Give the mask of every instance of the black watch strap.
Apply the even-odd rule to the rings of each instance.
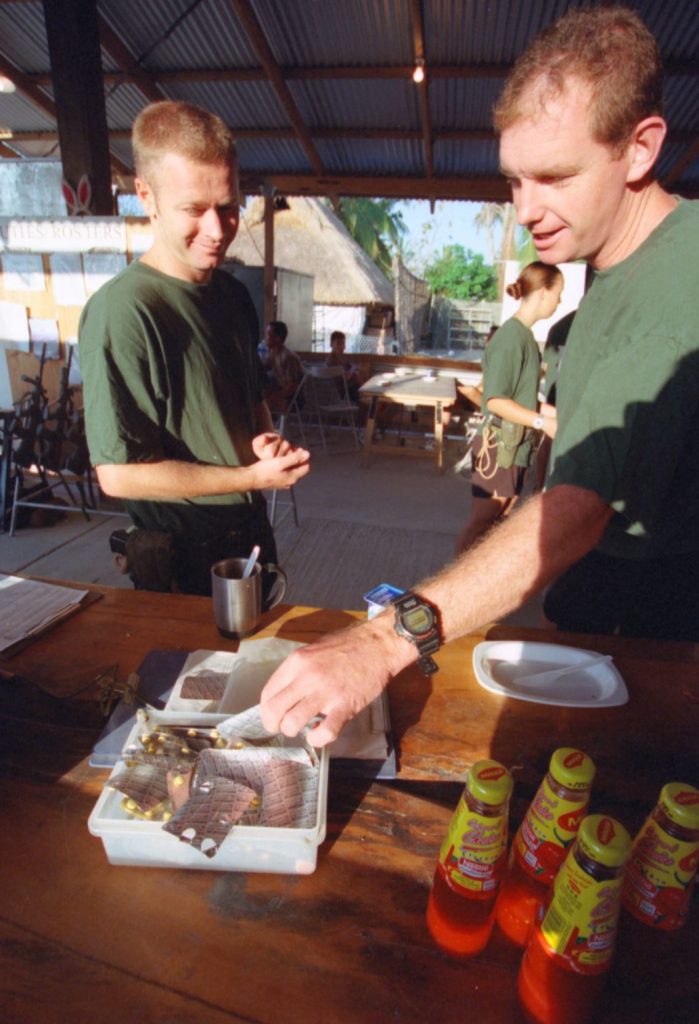
[[[424,675],[433,675],[439,668],[431,655],[437,651],[441,645],[437,611],[431,604],[412,592],[406,592],[394,601],[395,614],[394,627],[397,634],[415,645],[419,653],[418,666]],[[411,616],[419,623],[419,628],[410,624]]]

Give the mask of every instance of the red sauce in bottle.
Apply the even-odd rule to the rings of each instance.
[[[518,989],[521,1005],[527,1020],[536,1024],[584,1024],[592,1015],[611,962],[620,907],[622,870],[630,848],[630,838],[622,825],[607,816],[591,815],[583,821],[577,839],[569,852],[539,913],[523,958],[518,978]]]
[[[635,838],[622,886],[622,912],[618,942],[617,973],[621,986],[638,984],[638,963],[643,963],[648,976],[658,977],[665,973],[669,958],[674,958],[678,950],[678,936],[688,917],[699,859],[699,790],[690,785],[674,782],[663,786],[657,804]]]
[[[493,927],[495,902],[499,883],[505,865],[509,798],[512,790],[512,779],[507,769],[496,761],[486,760],[473,764],[462,797],[452,819],[441,849],[427,908],[427,923],[434,940],[441,949],[453,956],[466,957],[479,953],[487,944]]]
[[[542,782],[513,841],[507,872],[500,887],[496,908],[496,919],[501,930],[518,946],[525,946],[538,911],[587,810],[595,767],[591,759],[582,751],[567,747],[556,750],[550,759],[549,770]]]

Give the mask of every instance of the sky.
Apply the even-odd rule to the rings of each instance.
[[[401,212],[408,231],[405,238],[406,246],[413,250],[414,258],[410,262],[409,268],[418,274],[434,254],[439,254],[446,245],[460,244],[465,248],[481,254],[489,263],[488,240],[486,230],[476,228],[474,221],[482,203],[469,201],[437,201],[434,214],[430,214],[430,203],[426,200],[411,200],[397,204],[395,209]],[[499,239],[496,234],[495,243],[497,248]]]

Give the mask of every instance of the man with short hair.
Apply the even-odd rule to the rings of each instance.
[[[153,243],[144,256],[103,286],[86,304],[79,327],[80,363],[83,376],[88,443],[100,486],[109,495],[123,498],[135,525],[156,541],[166,536],[173,551],[171,573],[161,588],[210,594],[210,567],[217,559],[248,555],[255,543],[262,547],[260,562],[276,562],[276,550],[262,489],[290,487],[308,472],[308,452],[293,448],[274,433],[258,377],[256,314],[245,287],[219,268],[239,223],[237,162],[233,137],[223,122],[209,112],[186,103],[167,101],[146,106],[133,125],[136,191],[153,226]],[[131,565],[136,584],[151,589],[162,586]]]
[[[667,127],[660,113],[661,63],[656,43],[636,14],[622,8],[574,9],[541,35],[516,65],[496,110],[502,169],[510,181],[519,221],[529,228],[541,259],[551,264],[585,258],[595,274],[592,286],[580,305],[569,336],[557,389],[558,426],[548,486],[444,571],[372,621],[329,637],[292,655],[271,678],[261,697],[265,726],[291,735],[318,713],[325,717],[308,735],[319,746],[332,740],[347,720],[381,692],[391,678],[417,658],[428,672],[435,647],[509,613],[559,577],[563,593],[554,585],[547,608],[570,628],[699,641],[699,433],[696,429],[699,400],[699,346],[696,271],[699,242],[699,206],[668,195],[652,177]]]

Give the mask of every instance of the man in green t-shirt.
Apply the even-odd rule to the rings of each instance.
[[[510,182],[519,220],[529,228],[540,259],[553,265],[584,258],[595,271],[595,283],[581,303],[568,338],[557,389],[558,422],[550,483],[435,578],[425,581],[380,616],[293,653],[269,680],[260,699],[265,727],[292,735],[319,713],[325,717],[307,735],[319,747],[333,740],[344,723],[377,695],[399,671],[418,659],[426,672],[435,669],[430,655],[442,644],[503,616],[579,564],[579,581],[572,588],[584,606],[577,615],[592,617],[595,604],[605,604],[604,631],[699,641],[699,508],[697,475],[699,394],[699,290],[695,287],[699,247],[699,204],[677,201],[652,176],[667,129],[661,112],[662,64],[657,44],[637,14],[624,8],[573,9],[542,33],[516,64],[495,110],[502,170]],[[566,616],[574,602],[558,601]]]
[[[105,285],[87,302],[79,328],[80,363],[83,376],[88,443],[100,486],[107,494],[124,499],[142,542],[130,550],[142,565],[131,567],[137,585],[161,588],[145,570],[167,539],[172,572],[157,570],[163,587],[191,593],[210,593],[210,566],[220,558],[248,555],[255,543],[261,546],[260,562],[276,562],[276,549],[261,490],[291,487],[309,471],[309,452],[292,447],[275,433],[262,393],[256,352],[257,318],[246,288],[219,267],[237,230],[239,219],[237,160],[232,135],[220,118],[190,104],[168,101],[147,106],[134,122],[133,137],[137,192],[153,228],[154,241],[143,257]]]

